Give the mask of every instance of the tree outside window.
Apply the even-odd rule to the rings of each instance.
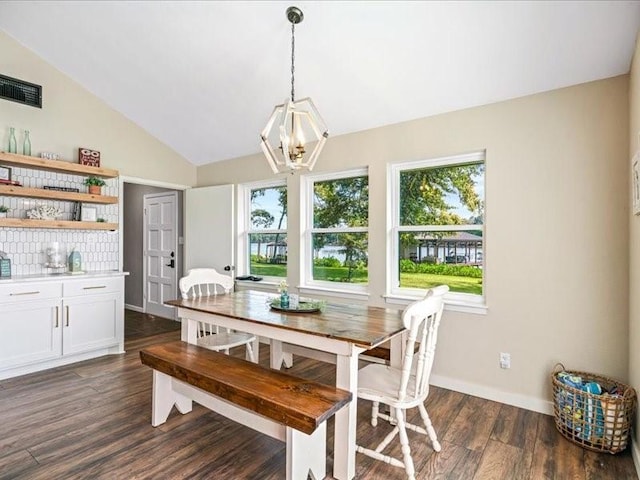
[[[448,284],[451,292],[479,295],[483,295],[484,253],[484,154],[470,155],[396,166],[395,203],[397,209],[393,227],[396,231],[397,268],[395,289],[424,289],[441,284]]]
[[[249,251],[249,274],[264,277],[287,277],[287,191],[286,186],[271,186],[273,187],[255,188],[250,190],[250,225],[247,230]]]
[[[368,225],[369,187],[367,175],[355,175],[314,181],[310,235],[312,258],[311,280],[366,285],[368,281]]]

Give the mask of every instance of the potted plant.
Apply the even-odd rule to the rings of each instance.
[[[101,187],[105,185],[105,181],[100,178],[93,176],[88,176],[84,181],[84,185],[88,186],[89,193],[95,195],[101,195]]]
[[[5,205],[0,205],[0,218],[6,218],[7,216],[7,212],[9,211],[8,207],[4,206]]]

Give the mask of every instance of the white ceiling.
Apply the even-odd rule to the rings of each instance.
[[[333,136],[628,73],[640,22],[640,1],[473,2],[363,1],[289,1],[156,2],[92,1],[0,2],[0,28],[195,164],[199,165],[259,152],[259,135],[275,104],[282,103],[290,89],[290,26],[284,14],[287,7],[293,4],[302,8],[306,19],[296,28],[296,98],[311,96],[326,121]],[[24,79],[38,84],[38,78]]]

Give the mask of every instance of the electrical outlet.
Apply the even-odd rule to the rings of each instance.
[[[509,369],[511,365],[511,357],[509,353],[500,352],[500,367],[503,369]]]

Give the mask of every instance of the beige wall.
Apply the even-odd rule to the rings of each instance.
[[[640,393],[640,296],[637,292],[640,292],[640,216],[634,216],[630,213],[630,270],[629,283],[630,301],[629,324],[629,382]],[[630,110],[630,158],[640,150],[640,36],[638,36],[630,74],[629,102]],[[640,450],[638,446],[638,433],[640,429],[640,415],[636,415],[635,444],[636,460],[640,460]]]
[[[487,316],[449,312],[445,313],[434,371],[436,383],[539,410],[549,408],[549,374],[556,362],[563,362],[568,368],[598,372],[623,379],[627,378],[629,209],[628,164],[628,75],[471,109],[331,138],[318,162],[316,172],[335,171],[367,165],[370,176],[370,304],[384,306],[385,280],[387,164],[486,149],[486,282]],[[262,154],[198,167],[198,186],[234,183],[273,178]],[[295,232],[299,227],[299,176],[286,174],[289,188],[289,227]],[[294,286],[299,280],[299,235],[289,235],[289,277]],[[499,369],[498,352],[511,352],[512,369]]]
[[[0,99],[0,149],[7,149],[9,126],[15,127],[18,141],[18,153],[22,152],[22,130],[31,130],[32,154],[37,155],[42,151],[61,153],[63,159],[78,162],[77,147],[92,148],[101,152],[102,166],[119,170],[122,175],[193,186],[196,180],[196,168],[177,153],[117,112],[62,73],[16,42],[4,32],[0,32],[0,73],[43,86],[43,108],[39,109]]]

